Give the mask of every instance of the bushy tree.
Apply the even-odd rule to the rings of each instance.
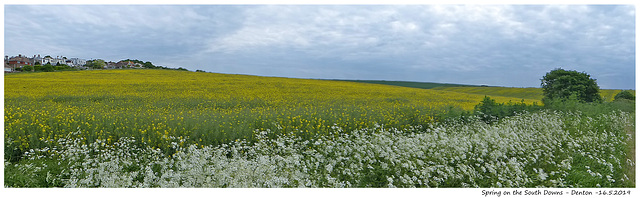
[[[53,66],[51,64],[47,64],[43,66],[42,67],[42,71],[47,72],[53,72],[55,70]]]
[[[589,74],[570,70],[569,71],[561,69],[555,69],[546,74],[541,80],[541,84],[543,92],[543,102],[546,104],[559,100],[567,100],[573,96],[576,99],[581,102],[602,102],[602,98],[599,93],[600,91],[595,79],[591,78]]]
[[[623,91],[619,93],[614,96],[614,100],[626,99],[629,100],[635,100],[635,96],[630,92],[626,90]]]
[[[26,65],[24,67],[23,65],[22,71],[33,71],[34,68],[32,67],[34,66]]]
[[[148,61],[143,63],[143,67],[148,68],[156,68],[156,66],[155,66],[150,62]]]
[[[92,60],[86,62],[88,63],[84,66],[91,68],[96,69],[103,69],[105,65],[106,67],[106,63],[105,61],[101,59],[96,59],[98,60]]]

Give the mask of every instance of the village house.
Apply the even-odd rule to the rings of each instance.
[[[67,65],[74,67],[80,67],[86,65],[86,60],[77,58],[73,58],[66,60],[69,61]]]
[[[48,64],[55,65],[59,64],[61,65],[66,64],[66,57],[61,58],[58,56],[55,58],[54,58],[50,56],[46,56],[42,59],[41,64],[43,65]]]
[[[32,65],[30,66],[39,65],[43,65],[47,64],[56,65],[60,64],[61,65],[67,65],[73,67],[81,67],[86,65],[86,60],[82,59],[76,58],[67,59],[66,57],[58,56],[54,58],[54,57],[48,55],[42,58],[41,55],[35,55],[30,58],[26,56],[20,55],[12,57],[5,56],[5,72],[14,72],[16,68],[20,68],[25,65]]]
[[[87,60],[76,58],[67,58],[63,56],[56,56],[55,58],[49,55],[42,57],[38,54],[30,58],[26,56],[19,54],[18,56],[10,57],[5,55],[5,72],[15,72],[17,68],[21,68],[26,65],[30,65],[30,66],[51,64],[52,65],[66,65],[77,68],[82,69],[86,69],[85,66],[87,64]],[[112,69],[135,68],[142,68],[145,66],[142,64],[127,60],[127,61],[112,62],[112,61],[107,62],[103,69]]]
[[[117,63],[120,64],[121,67],[119,68],[142,68],[143,65],[139,63],[135,63],[131,61],[121,61]]]
[[[33,62],[28,57],[20,55],[12,57],[5,56],[5,72],[15,72],[16,70],[16,68],[21,68],[26,65],[33,65]]]

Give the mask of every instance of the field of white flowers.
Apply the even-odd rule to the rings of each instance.
[[[5,168],[9,167],[26,176],[46,176],[46,181],[53,185],[68,187],[631,187],[635,186],[635,178],[625,170],[635,166],[633,161],[627,160],[632,136],[628,131],[635,128],[635,115],[618,111],[593,117],[572,113],[541,111],[507,118],[496,124],[488,125],[481,121],[451,122],[429,126],[419,126],[403,131],[379,126],[346,134],[339,127],[334,127],[335,137],[321,136],[310,141],[282,134],[276,138],[267,138],[269,131],[256,131],[261,138],[255,143],[240,141],[215,147],[191,145],[180,146],[180,139],[175,139],[172,147],[176,153],[168,157],[158,149],[134,146],[133,140],[125,138],[110,146],[100,141],[84,146],[76,139],[59,139],[55,147],[29,151],[27,160],[17,164],[5,163]],[[60,171],[52,175],[51,170]]]

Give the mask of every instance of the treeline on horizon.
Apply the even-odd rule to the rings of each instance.
[[[60,64],[60,63],[53,65],[49,63],[41,66],[37,61],[36,64],[32,66],[30,65],[26,65],[22,67],[15,68],[16,71],[25,72],[44,72],[65,71],[74,71],[85,70],[82,68],[72,67],[65,64]],[[164,66],[157,66],[149,61],[144,62],[140,60],[134,59],[125,59],[118,62],[125,62],[129,61],[134,63],[138,63],[142,65],[142,68],[151,69],[167,69],[172,70],[189,71],[182,67],[176,68],[172,68]],[[93,60],[89,60],[84,66],[85,68],[98,69],[105,69],[106,63],[103,59],[95,59]]]

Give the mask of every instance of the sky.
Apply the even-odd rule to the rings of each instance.
[[[417,81],[516,87],[540,87],[540,79],[548,72],[556,68],[585,72],[591,75],[602,89],[635,89],[635,5],[356,5],[4,5],[4,54],[9,56],[24,55],[48,55],[117,61],[125,59],[136,59],[162,66],[221,73],[302,78]]]

